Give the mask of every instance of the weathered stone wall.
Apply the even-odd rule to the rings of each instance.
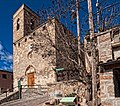
[[[34,31],[40,24],[40,18],[35,12],[30,9],[28,9],[30,8],[25,6],[24,9],[24,36],[29,35],[32,31],[33,33],[33,29]]]
[[[109,70],[105,71],[105,72],[100,74],[100,88],[101,92],[100,97],[101,97],[101,101],[104,101],[108,99],[112,99],[115,98],[114,91],[113,77],[113,70]]]
[[[24,11],[23,10],[24,6],[21,6],[21,8],[19,8],[17,12],[13,15],[13,42],[17,41],[19,39],[24,36],[24,30],[23,32],[24,28]],[[17,31],[17,21],[19,17],[19,21],[20,25],[19,27],[21,28]]]
[[[64,67],[73,66],[67,60],[65,61],[62,57],[62,61],[60,61],[61,57],[56,51],[57,49],[57,45],[61,45],[59,46],[60,48],[58,49],[63,49],[63,54],[65,54],[67,56],[69,52],[70,59],[71,58],[75,59],[74,55],[73,57],[74,52],[73,51],[71,55],[71,49],[69,49],[65,46],[67,45],[66,43],[70,43],[70,41],[73,41],[75,43],[76,39],[73,39],[76,37],[71,37],[74,35],[67,35],[69,31],[58,21],[56,19],[52,19],[47,21],[43,24],[39,26],[38,27],[39,22],[39,18],[34,12],[24,5],[15,13],[14,17],[13,32],[14,45],[13,46],[13,57],[14,63],[13,61],[14,77],[14,87],[18,85],[18,80],[22,79],[22,83],[23,85],[27,85],[28,83],[28,73],[34,72],[35,85],[36,84],[46,85],[47,83],[51,83],[56,81],[56,75],[54,70],[52,69],[56,67]],[[16,19],[20,17],[21,17],[21,23],[19,24],[23,24],[22,26],[20,25],[20,28],[17,32],[15,28],[16,26]],[[31,28],[31,20],[32,18],[34,22],[35,20],[35,26],[36,28],[32,31],[30,28]],[[66,32],[64,38],[64,40],[61,37],[60,35],[64,36],[63,35],[63,32]],[[64,42],[58,42],[62,39],[64,41],[65,40],[67,39],[67,41],[63,43]],[[31,33],[30,33],[31,31],[33,32]],[[58,60],[55,59],[57,58]],[[61,64],[56,64],[59,63]],[[22,15],[21,13],[22,11]]]
[[[28,36],[27,36],[23,38],[18,42],[15,43],[13,47],[14,51],[14,57],[13,55],[14,61],[14,66],[13,64],[14,74],[14,86],[17,86],[17,82],[22,76],[23,80],[22,83],[23,85],[27,84],[27,74],[31,72],[34,72],[35,74],[35,84],[38,84],[45,85],[46,83],[53,82],[56,80],[56,77],[52,68],[54,68],[55,67],[53,63],[55,63],[55,50],[51,45],[49,40],[45,38],[47,37],[47,35],[46,33],[44,29],[43,31],[43,27],[46,27],[50,34],[49,37],[53,42],[54,44],[55,40],[55,35],[54,24],[53,26],[48,23],[41,26]],[[44,56],[45,52],[44,54],[45,51],[52,51],[52,53],[49,57],[46,53],[46,56]],[[40,43],[41,45],[42,46],[38,47]],[[42,47],[42,48],[39,47],[43,46]],[[46,34],[46,36],[44,35]],[[32,48],[34,49],[31,49]]]
[[[115,91],[113,77],[114,77],[113,75],[113,71],[115,67],[114,63],[113,65],[112,63],[111,68],[109,65],[103,66],[105,65],[101,66],[102,71],[101,69],[102,74],[101,72],[100,75],[100,97],[102,106],[119,106],[120,99],[115,97]],[[120,55],[119,56],[120,52],[120,49],[117,43],[117,47],[114,41],[113,43],[112,38],[113,37],[114,37],[112,34],[112,30],[110,31],[108,31],[100,33],[97,37],[98,48],[99,54],[99,61],[101,61],[106,64],[110,62],[107,60],[111,60],[111,62],[114,58],[116,60]],[[113,44],[114,42],[114,46]]]
[[[58,50],[56,50],[56,66],[59,68],[64,68],[68,70],[69,69],[75,69],[75,63],[73,62],[74,60],[77,64],[77,55],[78,57],[77,53],[78,55],[77,44],[77,38],[73,35],[71,31],[66,28],[63,24],[56,20],[55,29],[55,33],[56,37],[55,35],[56,41],[55,39],[56,46]]]
[[[120,106],[120,99],[118,98],[114,98],[116,99],[110,99],[106,100],[103,102],[102,102],[101,106]]]
[[[55,94],[62,94],[62,96],[67,96],[73,93],[79,94],[77,95],[82,98],[84,94],[84,98],[85,96],[85,87],[86,89],[85,84],[84,86],[81,82],[73,80],[72,80],[70,81],[58,82],[50,84],[48,84],[49,87],[48,92],[50,96],[55,96]]]
[[[102,69],[103,73],[100,73],[100,94],[101,104],[104,106],[112,106],[112,101],[108,101],[111,99],[115,99],[114,90],[113,75],[113,71],[112,69],[110,70],[103,70]],[[109,60],[112,59],[112,52],[111,41],[110,32],[103,32],[103,33],[97,36],[98,49],[99,55],[99,61],[103,61],[101,62],[105,63]]]
[[[113,71],[112,67],[110,68],[108,68],[109,66],[104,67],[104,64],[101,68],[101,70],[97,70],[97,72],[101,72],[98,78],[98,79],[100,82],[100,89],[98,84],[97,88],[98,86],[98,97],[100,101],[102,104],[102,106],[117,106],[119,105],[114,105],[115,99],[116,99],[115,96],[114,86],[113,77]],[[113,50],[111,42],[112,40],[111,36],[111,32],[109,29],[108,31],[99,33],[98,35],[97,33],[97,45],[96,49],[98,49],[98,54],[99,58],[97,59],[100,63],[102,62],[107,64],[109,62],[108,60],[112,61],[113,59],[113,55],[115,58],[115,60],[118,56],[119,58],[119,48],[114,48]],[[87,52],[87,53],[85,58],[86,68],[89,73],[90,68],[89,61],[92,61],[90,60],[89,51],[89,39],[88,37],[90,36],[86,36],[84,40],[85,41],[84,44],[85,49]],[[112,100],[114,101],[111,101]]]
[[[23,4],[15,13],[13,16],[13,36],[16,36],[14,37],[13,38],[13,42],[15,42],[26,35],[27,35],[35,29],[40,23],[40,17],[38,15],[25,5]],[[34,29],[31,29],[32,22],[31,24],[32,19],[34,24],[34,26],[33,24]],[[17,24],[19,24],[19,28],[17,31]]]
[[[97,36],[98,47],[99,53],[99,61],[103,61],[104,63],[111,59],[112,59],[112,52],[111,41],[110,32],[105,32]]]

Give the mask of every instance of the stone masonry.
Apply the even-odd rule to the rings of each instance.
[[[115,28],[102,32],[96,34],[96,39],[97,43],[96,50],[98,50],[98,61],[97,78],[97,84],[98,94],[97,94],[102,106],[119,106],[120,102],[120,96],[116,96],[116,95],[120,95],[118,94],[120,93],[116,94],[117,92],[120,88],[118,88],[119,86],[119,79],[118,81],[119,76],[120,62],[119,60],[120,56],[120,29],[119,27],[115,27]],[[89,66],[87,58],[85,59],[86,63],[86,66],[88,70],[90,70],[90,66]],[[87,38],[85,38],[85,47],[88,48],[86,45],[89,43],[89,39]],[[90,60],[90,56],[91,55],[87,54],[88,55],[88,59]],[[119,74],[117,75],[116,76],[116,71]]]
[[[56,82],[56,74],[54,70],[53,69],[57,67],[60,68],[66,68],[70,69],[73,67],[73,63],[69,63],[67,60],[62,57],[62,54],[67,57],[68,56],[76,60],[77,56],[74,56],[74,51],[73,53],[71,49],[66,48],[66,45],[70,42],[72,42],[77,45],[76,41],[76,39],[68,29],[66,29],[64,25],[60,23],[57,19],[50,19],[44,23],[40,25],[40,17],[29,8],[25,5],[23,4],[16,12],[13,16],[13,58],[14,82],[14,87],[19,85],[18,84],[18,80],[22,79],[21,81],[22,85],[27,85],[32,83],[29,81],[33,81],[32,85],[45,85],[48,83],[52,83]],[[30,73],[33,73],[32,80],[29,77]],[[64,43],[64,46],[62,41],[64,40],[67,39],[67,43]],[[61,50],[60,54],[57,50]],[[77,46],[74,48],[76,49]]]

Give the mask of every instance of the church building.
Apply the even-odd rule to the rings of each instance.
[[[48,83],[53,83],[57,81],[57,78],[55,70],[57,68],[65,69],[69,70],[74,67],[74,63],[70,62],[68,58],[75,60],[77,59],[77,48],[77,41],[75,36],[62,24],[56,19],[55,18],[47,19],[49,20],[42,24],[40,24],[40,16],[30,9],[30,8],[23,4],[15,13],[13,16],[13,65],[14,83],[14,87],[18,86],[18,81],[21,80],[21,84],[24,85],[32,86],[40,84],[41,85],[45,85]],[[71,49],[70,46],[72,46],[72,42],[74,45],[74,49],[76,49],[76,51]]]

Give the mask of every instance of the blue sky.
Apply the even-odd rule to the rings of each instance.
[[[0,0],[0,14],[1,12],[0,17],[0,40],[2,43],[2,44],[6,50],[12,54],[13,53],[12,44],[12,38],[13,40],[12,35],[12,17],[15,12],[22,4],[26,4],[29,7],[36,12],[43,6],[44,3],[45,7],[49,6],[51,2],[50,1],[52,0]],[[97,0],[93,0],[95,1]]]
[[[12,31],[13,30],[12,27],[12,17],[13,15],[16,11],[22,4],[26,4],[29,7],[34,11],[37,12],[43,5],[44,3],[45,7],[48,7],[49,6],[52,0],[0,0],[0,56],[2,55],[2,56],[6,58],[2,58],[3,60],[0,59],[0,70],[1,68],[1,61],[5,61],[4,62],[7,66],[9,63],[11,68],[12,60],[12,54],[13,52],[12,45],[13,41],[12,43],[13,36]],[[80,16],[81,20],[80,20],[83,24],[84,26],[85,27],[81,29],[83,29],[88,30],[88,26],[87,28],[85,23],[84,25],[85,20],[86,22],[87,17],[84,16],[88,13],[84,12],[87,10],[87,2],[86,2],[84,3],[83,3],[82,7],[84,7],[84,10],[80,9]],[[96,9],[95,4],[97,0],[92,0],[93,8],[94,13],[96,13]],[[68,27],[69,25],[71,28],[67,27],[75,34],[76,32],[76,24],[73,29],[69,23]],[[118,1],[120,0],[110,0],[112,1],[111,2]],[[3,53],[1,51],[6,52],[6,53],[4,56]],[[67,17],[67,21],[71,19],[70,18],[68,19]],[[111,1],[108,0],[105,1],[109,1],[108,3]],[[9,61],[7,64],[6,61]],[[101,1],[103,0],[98,0]],[[120,22],[119,19],[118,21]],[[63,22],[65,23],[64,20]],[[82,1],[84,0],[80,0]],[[83,35],[85,35],[84,33]]]
[[[47,7],[48,6],[49,6],[52,0],[0,0],[0,40],[5,48],[11,53],[12,53],[12,17],[15,12],[22,4],[26,4],[28,6],[33,10],[36,12],[37,12],[39,8],[40,10],[43,4]],[[93,7],[93,11],[96,11],[95,4],[95,3],[97,0],[92,0]],[[80,16],[82,15],[83,17],[84,11],[81,10]],[[85,6],[83,6],[86,11],[87,9],[87,7]],[[115,1],[115,0],[111,0],[111,2]],[[84,17],[83,19],[80,20],[83,21],[84,21]],[[103,0],[98,0],[100,1],[101,1]],[[105,0],[107,1],[109,0]],[[120,0],[117,0],[118,1]]]

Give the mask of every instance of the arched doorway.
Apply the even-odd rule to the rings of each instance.
[[[34,67],[31,65],[29,65],[26,69],[25,75],[27,76],[27,84],[29,88],[34,87],[35,81],[35,72],[36,72]]]

